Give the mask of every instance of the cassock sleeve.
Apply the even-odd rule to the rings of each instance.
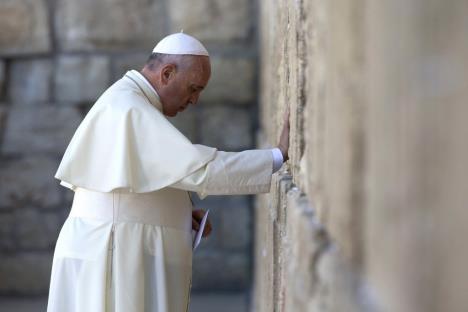
[[[270,191],[271,180],[273,171],[273,155],[271,149],[257,149],[238,152],[232,152],[216,151],[215,157],[205,165],[191,174],[169,186],[171,187],[196,192],[201,199],[205,198],[208,195],[225,195],[265,193]]]

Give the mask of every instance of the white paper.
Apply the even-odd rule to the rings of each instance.
[[[200,225],[199,230],[200,231],[196,232],[195,238],[193,242],[193,250],[195,250],[200,243],[204,229],[208,215],[209,211],[209,208],[204,215],[202,219]]]

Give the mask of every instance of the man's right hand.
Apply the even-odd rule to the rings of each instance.
[[[290,120],[289,122],[290,113],[289,106],[288,106],[285,112],[283,119],[283,128],[280,137],[278,147],[281,150],[283,157],[284,162],[288,160],[289,159],[288,155],[289,145],[289,140]]]

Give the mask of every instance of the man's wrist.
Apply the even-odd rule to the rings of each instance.
[[[278,147],[277,147],[281,153],[281,154],[283,158],[283,162],[287,161],[288,159],[288,149],[284,148],[282,145],[278,145]]]
[[[279,170],[284,162],[284,159],[281,150],[278,148],[274,148],[270,151],[272,151],[273,159],[273,173],[274,173]]]

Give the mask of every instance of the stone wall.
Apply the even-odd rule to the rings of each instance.
[[[212,78],[198,105],[172,120],[193,142],[214,146],[222,150],[235,151],[254,146],[254,130],[256,126],[256,53],[255,3],[247,0],[200,0],[195,3],[179,0],[79,0],[0,0],[0,295],[47,294],[53,249],[60,228],[69,211],[73,193],[60,186],[53,177],[68,142],[84,115],[99,95],[129,69],[140,69],[157,41],[167,34],[182,30],[197,37],[205,43],[212,56]],[[203,242],[194,257],[193,290],[243,290],[250,283],[251,217],[251,198],[241,197],[210,197],[198,205],[202,208],[212,208],[211,214],[214,230],[210,238]]]
[[[271,194],[258,197],[256,205],[255,280],[254,312],[286,311],[397,311],[401,312],[434,311],[468,311],[468,249],[466,245],[468,213],[467,159],[468,107],[468,6],[466,1],[442,1],[394,0],[390,1],[304,0],[261,1],[261,131],[259,141],[260,146],[275,143],[281,129],[282,114],[288,104],[291,108],[291,136],[290,161],[275,178]]]

